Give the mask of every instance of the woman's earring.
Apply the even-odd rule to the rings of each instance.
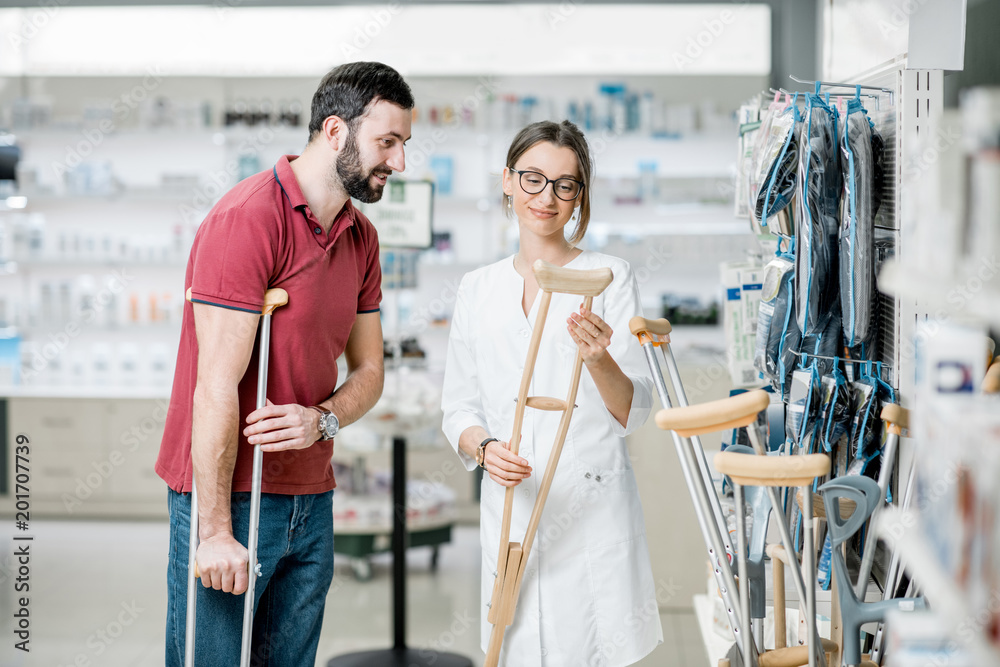
[[[573,213],[570,218],[569,221],[575,223],[579,220],[580,208],[578,205],[576,208],[575,206]]]
[[[513,212],[513,200],[512,196],[508,195],[506,196],[507,202],[507,206],[509,211]]]

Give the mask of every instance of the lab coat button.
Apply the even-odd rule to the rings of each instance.
[[[522,337],[527,338],[529,337],[529,332],[526,330],[521,330],[521,333]]]
[[[590,472],[588,472],[584,475],[586,479],[590,479],[592,476]]]
[[[601,477],[602,476],[598,475],[595,477],[595,481],[599,482],[601,481]]]
[[[543,647],[541,650],[541,655],[543,656],[547,656],[548,652],[546,648]]]

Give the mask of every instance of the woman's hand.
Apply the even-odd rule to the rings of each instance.
[[[518,485],[524,479],[530,476],[532,470],[527,460],[510,451],[510,446],[508,442],[495,441],[487,444],[484,453],[484,466],[491,479],[502,486],[511,487]]]
[[[580,349],[584,363],[589,366],[602,361],[607,354],[607,349],[610,344],[613,331],[607,323],[590,310],[585,308],[581,304],[579,313],[574,313],[567,319],[568,329],[571,337]]]
[[[247,418],[248,426],[242,431],[251,445],[261,444],[262,452],[272,452],[307,448],[316,442],[320,435],[318,426],[319,422],[319,413],[315,410],[295,404],[275,405],[267,399],[267,405],[250,413]]]

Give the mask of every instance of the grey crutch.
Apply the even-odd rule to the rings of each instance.
[[[249,570],[248,587],[244,595],[244,613],[242,627],[240,667],[249,667],[250,659],[256,578],[260,575],[260,566],[256,559],[260,508],[263,453],[259,446],[254,446],[249,532],[247,545]],[[192,476],[192,487],[188,567],[185,660],[185,667],[194,667],[197,589],[195,580],[198,576],[196,554],[199,542],[198,533],[199,524],[197,492]],[[270,341],[271,318],[274,311],[288,302],[287,292],[282,289],[268,289],[264,296],[260,330],[258,378],[256,406],[259,410],[266,405],[267,376]],[[186,297],[191,300],[190,288]]]

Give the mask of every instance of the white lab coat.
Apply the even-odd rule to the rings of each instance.
[[[644,423],[652,407],[652,385],[641,348],[628,329],[628,320],[641,312],[637,283],[626,261],[586,250],[566,265],[576,269],[611,268],[615,278],[603,294],[595,298],[592,309],[614,329],[609,352],[634,385],[633,399],[626,429],[608,412],[588,371],[584,368],[569,431],[526,568],[515,617],[506,634],[500,664],[512,667],[614,666],[634,664],[663,640],[639,495],[624,437]],[[464,275],[459,288],[449,342],[442,399],[444,432],[470,472],[476,462],[457,448],[462,431],[477,424],[502,441],[511,439],[517,393],[541,296],[537,294],[527,319],[522,308],[523,281],[509,258]],[[579,295],[553,294],[528,396],[567,397],[576,347],[567,330],[566,318],[583,303]],[[532,475],[517,486],[509,541],[522,541],[562,413],[529,409],[525,411],[519,454],[533,466]],[[482,577],[481,642],[485,652],[491,629],[487,616],[495,576],[505,489],[484,475],[481,500]]]

